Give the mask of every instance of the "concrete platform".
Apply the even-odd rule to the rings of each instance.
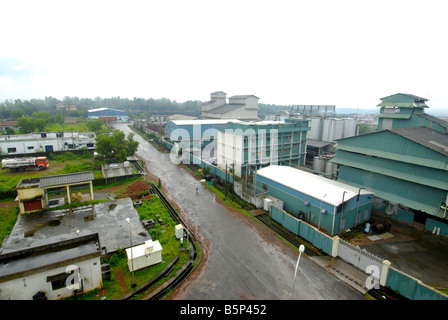
[[[143,243],[151,238],[140,221],[138,213],[129,197],[106,202],[69,209],[50,211],[25,215],[20,215],[15,225],[8,238],[0,250],[0,253],[6,253],[65,240],[70,239],[77,235],[77,230],[79,230],[79,236],[81,236],[93,233],[98,233],[101,247],[105,247],[107,252],[111,252],[115,251],[119,248],[126,248],[130,246],[130,234],[129,225],[126,221],[126,217],[130,219],[133,246]]]

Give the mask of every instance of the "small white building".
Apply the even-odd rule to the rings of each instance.
[[[158,240],[155,241],[151,240],[147,240],[144,244],[136,246],[126,249],[128,260],[128,265],[130,272],[145,268],[152,265],[162,262],[162,247]]]

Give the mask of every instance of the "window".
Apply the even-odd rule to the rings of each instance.
[[[75,272],[75,270],[71,270],[71,272],[66,272],[47,277],[47,282],[51,282],[51,286],[53,291],[63,288],[66,288],[66,283],[67,279],[73,282],[73,276]],[[79,274],[79,267],[78,269],[78,276]],[[72,277],[69,279],[67,278]]]
[[[48,137],[47,136],[47,134],[45,133],[41,133],[41,137],[44,138]]]
[[[30,150],[34,150],[34,146],[28,146],[27,149]]]
[[[92,143],[87,143],[87,148],[93,148],[94,146],[94,144]]]
[[[267,185],[263,183],[262,186],[262,190],[267,192],[268,190],[268,186]]]
[[[7,152],[9,153],[13,153],[17,152],[16,148],[14,147],[10,147],[12,148],[7,148]]]

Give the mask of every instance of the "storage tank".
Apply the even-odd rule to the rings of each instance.
[[[333,128],[332,140],[329,141],[332,141],[343,138],[344,126],[344,120],[340,119],[334,119],[333,122],[334,123]]]
[[[346,118],[348,119],[344,119],[344,123],[343,138],[355,136],[356,134],[356,132],[357,120],[350,118]]]
[[[332,179],[334,177],[335,169],[335,164],[327,160],[325,164],[325,177]]]
[[[332,136],[332,128],[333,124],[332,119],[323,119],[322,126],[322,135],[320,140],[325,141],[333,141],[331,140]]]
[[[313,159],[313,170],[319,172],[324,172],[325,170],[325,159],[321,157],[317,156],[316,155]]]
[[[317,140],[321,140],[322,134],[322,127],[321,129],[322,119],[320,118],[312,118],[310,122],[310,126],[309,137],[307,138]]]

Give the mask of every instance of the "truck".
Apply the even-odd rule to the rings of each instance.
[[[3,159],[1,163],[2,164],[1,169],[4,170],[8,169],[13,172],[22,171],[33,168],[44,169],[48,168],[49,164],[48,160],[44,157],[35,157],[19,158],[15,158]]]

